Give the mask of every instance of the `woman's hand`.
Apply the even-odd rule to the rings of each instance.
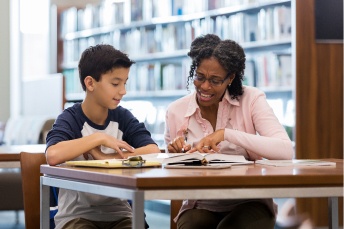
[[[193,148],[186,153],[192,153],[198,151],[201,153],[210,153],[217,152],[220,150],[217,146],[220,142],[224,140],[224,129],[220,129],[209,135],[201,139],[199,143]]]
[[[186,143],[184,139],[184,137],[178,137],[176,138],[168,144],[167,148],[169,153],[178,153],[185,152],[191,149],[191,145]]]

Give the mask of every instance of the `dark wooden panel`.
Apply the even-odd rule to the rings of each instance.
[[[311,15],[307,17],[304,12],[313,12],[312,9],[314,7],[313,0],[307,0],[303,1],[296,1],[296,66],[296,154],[298,158],[324,158],[328,157],[343,158],[343,44],[316,44],[314,36],[314,19]]]
[[[297,158],[324,158],[328,157],[339,158],[343,158],[343,44],[322,44],[316,43],[315,36],[315,24],[313,12],[314,12],[314,0],[304,0],[300,1],[295,1],[296,11],[296,114],[296,154]],[[297,208],[298,212],[307,212],[316,226],[324,226],[328,225],[327,217],[327,204],[326,200],[312,199],[297,199]],[[343,217],[340,217],[340,225],[343,225]],[[341,209],[340,216],[344,215]],[[340,207],[342,210],[342,201]]]

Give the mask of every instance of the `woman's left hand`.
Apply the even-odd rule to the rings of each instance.
[[[188,153],[192,153],[198,151],[201,153],[211,153],[218,152],[219,150],[219,148],[217,146],[220,142],[224,140],[224,129],[220,129],[209,135],[201,139],[200,141],[197,145],[187,152]]]

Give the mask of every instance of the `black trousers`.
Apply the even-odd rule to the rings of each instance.
[[[252,201],[238,205],[236,208],[229,212],[214,212],[206,210],[200,209],[192,209],[188,210],[182,214],[179,218],[177,222],[177,228],[180,229],[244,229],[255,229],[260,228],[269,229],[273,229],[275,224],[275,218],[267,207],[267,206],[259,202]]]

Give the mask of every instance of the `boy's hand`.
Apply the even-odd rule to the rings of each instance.
[[[124,159],[128,157],[123,154],[128,153],[134,153],[134,148],[124,141],[121,141],[116,139],[116,144],[112,144],[111,146],[107,146],[107,147],[112,148]]]
[[[96,159],[94,160],[105,159],[101,156],[105,154],[101,152],[100,147],[99,145],[98,147],[96,147],[83,154],[83,155],[85,159],[85,160],[89,160]]]
[[[96,147],[83,154],[85,160],[94,160],[111,159],[115,159],[113,158],[120,159],[125,158],[127,157],[123,157],[120,153],[112,153],[106,154],[101,151],[100,146],[99,146],[97,147]],[[124,154],[128,153],[128,151],[122,150],[123,155]]]
[[[125,153],[134,153],[134,148],[131,146],[126,142],[122,140],[119,140],[112,136],[105,134],[104,133],[102,140],[102,145],[106,147],[114,149],[120,156],[121,159],[122,158],[126,158]],[[120,158],[119,157],[115,157],[118,158]]]

